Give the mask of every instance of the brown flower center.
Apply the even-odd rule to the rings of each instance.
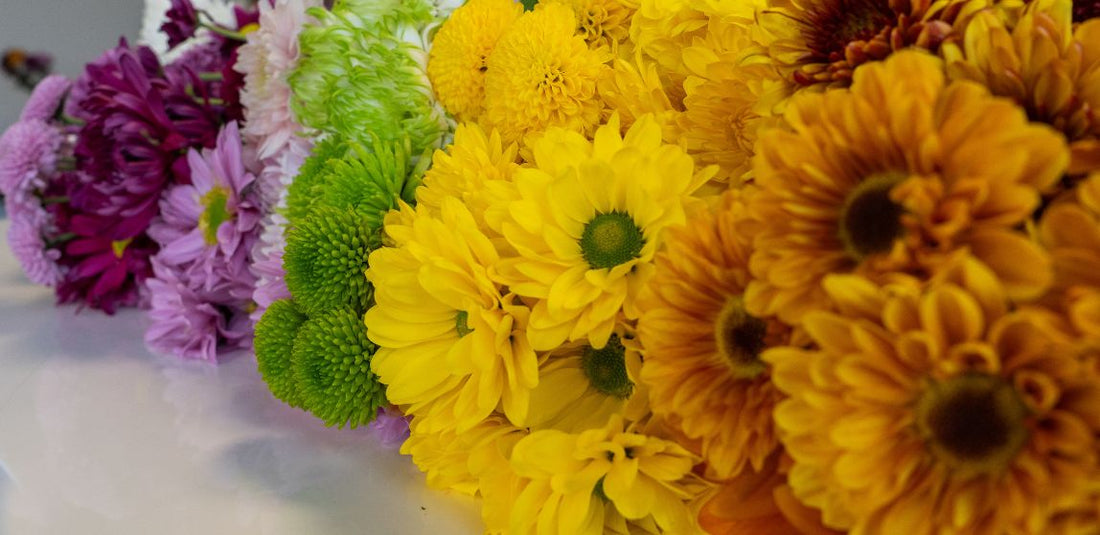
[[[977,373],[967,373],[930,386],[917,403],[917,425],[920,433],[934,454],[952,467],[980,473],[1000,472],[1011,461],[1024,445],[1028,437],[1025,421],[1027,409],[1019,395],[1012,386],[999,377]]]
[[[903,235],[905,230],[900,219],[905,209],[891,199],[890,193],[894,186],[902,181],[907,176],[901,173],[891,172],[873,176],[863,181],[850,192],[841,209],[838,225],[838,236],[849,256],[858,262],[870,255],[890,251],[895,240]]]
[[[746,313],[742,300],[738,298],[731,298],[720,313],[715,324],[715,337],[719,350],[729,363],[734,376],[745,379],[754,378],[765,370],[765,365],[759,358],[760,353],[766,348],[767,322]]]
[[[884,30],[892,26],[898,15],[891,7],[889,0],[827,0],[815,5],[807,14],[807,20],[811,22],[804,27],[803,34],[808,46],[817,59],[830,62],[842,60],[845,56],[845,50],[850,43],[869,40]]]
[[[1094,18],[1100,17],[1100,0],[1073,0],[1073,6],[1072,19],[1074,23],[1079,23]]]

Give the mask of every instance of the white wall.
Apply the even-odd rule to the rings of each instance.
[[[116,45],[119,37],[124,35],[132,42],[136,41],[142,20],[143,0],[0,0],[0,49],[17,47],[32,51],[45,51],[54,56],[53,72],[74,77],[83,71],[83,65],[99,56],[103,51]],[[16,120],[28,94],[5,77],[0,83],[0,132]]]

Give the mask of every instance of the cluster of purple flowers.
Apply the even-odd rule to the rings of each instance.
[[[237,9],[235,26],[199,32],[206,24],[187,0],[174,0],[163,28],[173,46],[187,44],[189,48],[165,65],[148,47],[131,45],[124,40],[88,65],[74,82],[55,75],[38,84],[19,121],[0,137],[0,187],[10,221],[9,243],[30,280],[54,287],[59,303],[75,303],[111,314],[124,305],[151,308],[147,341],[154,350],[213,361],[221,350],[247,347],[252,340],[248,316],[255,277],[248,268],[249,254],[259,236],[264,207],[250,186],[255,176],[246,166],[254,159],[243,149],[237,122],[244,120],[239,97],[244,78],[234,70],[241,29],[259,20],[256,10]]]

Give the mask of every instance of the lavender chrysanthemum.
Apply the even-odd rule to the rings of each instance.
[[[173,354],[181,358],[202,360],[216,362],[219,351],[247,348],[251,340],[251,326],[245,315],[228,313],[226,307],[213,300],[200,288],[179,277],[180,273],[176,269],[163,266],[154,258],[153,263],[155,276],[145,283],[151,294],[151,306],[148,314],[151,324],[145,334],[145,342],[153,351]]]
[[[55,116],[59,109],[66,94],[72,86],[72,82],[64,76],[58,75],[50,75],[39,82],[25,104],[20,116],[20,121],[33,120],[48,120]]]
[[[368,426],[369,431],[375,435],[386,448],[398,448],[409,436],[409,422],[405,415],[398,409],[392,406],[387,406],[379,409],[376,418]]]
[[[62,272],[57,262],[60,257],[60,251],[48,245],[42,235],[52,227],[50,215],[39,206],[30,206],[17,203],[11,198],[6,198],[5,203],[11,221],[8,233],[8,244],[14,256],[28,279],[33,283],[52,287],[59,283],[62,278]]]
[[[56,157],[63,139],[62,133],[39,118],[20,121],[11,126],[0,138],[0,191],[6,196],[17,196],[35,186],[39,177],[51,175],[55,170]]]

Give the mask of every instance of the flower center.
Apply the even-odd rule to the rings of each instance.
[[[808,23],[804,27],[804,37],[810,49],[818,59],[832,62],[844,59],[847,46],[851,43],[869,40],[885,29],[893,25],[898,15],[890,6],[889,0],[834,0],[822,2],[810,10],[807,19]]]
[[[1004,468],[1024,445],[1028,437],[1025,421],[1027,409],[1017,392],[999,377],[976,373],[968,373],[931,386],[921,397],[917,405],[917,424],[919,431],[934,454],[951,466],[982,473],[996,472]]]
[[[617,335],[612,335],[607,343],[603,348],[597,349],[590,346],[585,348],[582,357],[582,367],[585,375],[589,380],[593,388],[606,395],[622,399],[628,398],[633,391],[633,384],[628,377],[625,360],[625,349]]]
[[[1072,19],[1074,23],[1080,23],[1090,19],[1100,17],[1100,0],[1074,0],[1073,4]]]
[[[720,313],[715,324],[715,338],[719,349],[730,365],[734,376],[744,379],[752,379],[767,369],[759,358],[759,354],[766,346],[767,325],[765,321],[750,315],[746,312],[742,300],[738,298],[731,298]]]
[[[890,193],[893,187],[906,177],[903,173],[891,172],[873,176],[862,182],[851,191],[842,206],[839,221],[838,236],[849,256],[858,262],[870,255],[889,251],[895,240],[904,234],[904,228],[900,219],[905,209],[890,198]]]
[[[217,243],[217,230],[222,223],[231,219],[233,214],[229,210],[227,205],[229,196],[228,190],[222,187],[215,187],[200,198],[200,205],[204,207],[198,222],[198,227],[204,236],[204,240],[207,245],[213,245]]]
[[[460,339],[473,331],[474,330],[467,325],[468,317],[468,312],[464,310],[457,313],[455,319],[455,330]]]
[[[126,250],[133,240],[133,238],[127,238],[129,239],[112,241],[111,246],[112,251],[116,257],[116,258],[121,259],[123,256]]]
[[[592,269],[611,268],[639,257],[646,240],[642,231],[628,214],[616,211],[606,213],[599,213],[586,224],[579,242],[583,256]]]

